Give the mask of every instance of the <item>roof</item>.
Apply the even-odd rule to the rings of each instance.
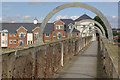
[[[2,24],[2,30],[8,30],[9,33],[16,33],[16,30],[20,28],[22,25],[26,30],[27,28],[28,33],[32,33],[32,30],[36,28],[36,27],[40,27],[41,25],[41,23],[35,24],[33,23],[0,23],[0,26]],[[70,19],[60,19],[61,21],[65,23],[65,30],[68,34],[70,31],[69,26],[67,26],[71,23],[74,24],[75,23],[74,20]],[[52,32],[54,29],[54,23],[47,23],[47,25],[46,25],[43,33],[52,33]],[[79,30],[75,29],[73,29],[73,33],[76,33],[81,32]]]
[[[74,21],[78,21],[86,19],[93,19],[91,17],[86,14],[85,14],[81,16]]]
[[[3,30],[7,29],[9,33],[16,33],[16,30],[20,28],[22,26],[29,31],[28,32],[28,33],[32,33],[32,30],[36,28],[36,27],[40,27],[41,23],[36,24],[30,23],[2,23],[2,30]],[[47,23],[47,24],[45,28],[43,33],[52,33],[53,29],[54,31],[54,26],[53,28],[54,24],[52,23]],[[0,25],[1,25],[1,24],[0,23]]]
[[[67,26],[71,23],[74,24],[75,23],[74,20],[70,19],[60,19],[61,21],[65,23],[65,30],[68,34],[70,31],[69,26]],[[73,33],[79,33],[80,31],[74,28],[73,31]]]
[[[74,24],[74,20],[70,19],[60,19],[61,21],[65,23],[65,25],[69,25],[70,23]]]

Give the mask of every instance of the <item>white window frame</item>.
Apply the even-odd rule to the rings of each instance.
[[[77,38],[79,35],[79,33],[76,33]]]
[[[13,36],[16,37],[16,33],[15,32]]]
[[[15,43],[14,42],[15,41],[16,42],[16,40],[13,40],[13,45],[14,44],[17,44]]]
[[[30,44],[30,41],[28,41],[28,44]]]
[[[57,25],[56,26],[57,31],[58,30],[62,30],[63,29],[63,25]],[[62,26],[62,28],[60,27]]]
[[[2,40],[2,44],[5,44],[5,42],[6,41]]]
[[[48,36],[49,34],[49,33],[44,34],[46,35],[46,37],[50,37]],[[48,34],[48,35],[47,35],[47,34]]]
[[[59,25],[56,25],[56,29],[58,30],[59,29]]]
[[[35,33],[34,36],[34,38],[38,38],[38,33]]]
[[[20,43],[20,41],[22,42],[22,46],[23,44],[23,40],[22,40],[19,40],[19,45]]]
[[[11,32],[9,36],[12,37],[12,33]]]
[[[9,44],[12,44],[11,42],[13,41],[11,40],[9,40]]]
[[[5,36],[5,33],[2,33],[2,36]]]
[[[63,28],[62,24],[61,26],[60,24],[59,29],[62,30]],[[61,27],[62,27],[62,28],[61,29]]]
[[[63,37],[65,37],[66,34],[64,32],[63,35],[64,33]]]
[[[19,38],[26,38],[25,37],[25,33],[20,33],[19,34]],[[21,35],[23,34],[23,37]]]
[[[53,37],[56,37],[56,33],[53,33]],[[55,34],[55,35],[54,36],[54,34]]]

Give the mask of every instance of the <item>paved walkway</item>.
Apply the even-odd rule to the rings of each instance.
[[[98,45],[97,47],[98,43],[97,41],[93,42],[92,42],[87,49],[88,50],[83,51],[85,52],[81,54],[76,55],[78,56],[73,57],[73,58],[65,67],[62,71],[60,71],[58,79],[59,78],[96,78],[97,76],[97,53]]]

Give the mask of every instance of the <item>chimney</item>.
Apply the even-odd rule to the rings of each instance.
[[[38,22],[38,20],[35,16],[34,23],[35,24],[39,23]]]

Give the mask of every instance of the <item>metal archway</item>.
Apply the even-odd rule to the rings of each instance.
[[[98,25],[102,31],[104,37],[105,35],[105,31],[103,27],[102,28],[101,24],[94,20],[88,19],[84,19],[86,20],[82,20],[76,23],[78,25],[83,22],[92,22]],[[76,25],[74,25],[70,31],[69,35],[71,35],[73,30],[74,29]],[[84,30],[87,30],[85,29],[89,27],[87,27],[81,32],[82,34]]]
[[[104,23],[106,27],[108,32],[108,36],[109,40],[113,41],[113,36],[111,27],[107,19],[102,13],[103,12],[100,12],[97,8],[93,7],[90,5],[84,3],[78,2],[70,2],[72,3],[67,3],[59,6],[52,10],[44,19],[41,25],[39,32],[39,39],[38,39],[42,44],[43,42],[43,32],[45,27],[47,23],[53,15],[62,10],[66,8],[73,7],[79,7],[84,8],[91,11],[96,14],[96,15],[100,17],[100,18]]]
[[[101,36],[105,37],[105,33],[102,33],[100,29],[98,27],[94,26],[92,26],[98,29],[96,30],[100,30],[99,31],[101,35]],[[90,27],[86,27],[85,29],[83,29],[80,35],[81,38],[83,33],[83,32],[88,28]]]
[[[103,36],[103,35],[101,31],[98,27],[95,27],[95,29],[91,29],[93,30],[89,33],[92,34],[96,29],[102,38]],[[89,31],[89,29],[85,35],[85,37],[88,33]]]

